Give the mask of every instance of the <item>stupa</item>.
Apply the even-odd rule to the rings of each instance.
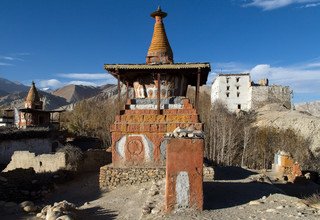
[[[175,145],[179,145],[187,152],[181,153],[193,161],[172,161],[178,157],[174,154],[168,154],[167,150],[170,149],[170,140],[166,139],[166,134],[172,132],[178,127],[182,129],[192,129],[196,131],[202,131],[203,126],[199,119],[196,108],[197,108],[199,96],[199,87],[206,83],[210,67],[210,63],[174,63],[172,50],[167,37],[163,21],[167,14],[159,8],[150,15],[155,19],[154,30],[150,46],[147,53],[145,64],[105,64],[103,68],[118,80],[118,100],[120,104],[121,94],[120,88],[121,83],[125,84],[128,88],[133,87],[133,97],[129,97],[127,89],[127,100],[124,109],[116,116],[115,121],[111,128],[112,138],[112,166],[100,168],[100,186],[118,185],[108,175],[114,171],[111,169],[152,169],[174,167],[172,163],[180,164],[187,163],[191,164],[192,172],[190,167],[185,168],[188,175],[197,170],[193,166],[195,160],[198,167],[197,169],[202,174],[203,146],[203,140],[199,141],[185,140],[181,141],[175,140]],[[196,86],[195,99],[195,109],[186,96],[188,85]],[[202,177],[197,178],[197,184],[193,184],[195,178],[190,176],[190,182],[191,186],[202,184]],[[202,195],[202,185],[201,187],[201,195],[197,194],[197,201]],[[166,160],[167,155],[170,155],[171,161]],[[192,155],[196,152],[201,152],[199,154]],[[198,150],[190,150],[192,147]],[[170,174],[166,173],[168,179]],[[169,201],[175,201],[170,198]],[[190,146],[182,147],[189,144]],[[202,202],[198,207],[202,206]]]

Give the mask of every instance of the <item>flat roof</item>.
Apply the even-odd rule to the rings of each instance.
[[[195,86],[197,81],[197,73],[200,69],[200,85],[206,84],[207,79],[208,75],[211,70],[210,62],[205,62],[203,63],[185,63],[163,64],[105,64],[104,67],[110,74],[116,78],[120,75],[120,81],[124,83],[128,82],[131,86],[135,80],[139,77],[157,73],[164,74],[170,74],[174,75],[176,74],[180,74],[184,75],[187,79],[190,85]]]
[[[36,109],[26,108],[21,108],[23,109],[18,109],[18,111],[29,113],[37,112],[48,113],[56,113],[56,112],[60,113],[66,111],[64,110],[47,110],[49,111],[45,110]]]
[[[222,73],[218,74],[218,76],[237,76],[250,75],[250,73]]]
[[[158,70],[165,69],[163,70],[174,69],[191,69],[204,68],[208,68],[210,72],[211,69],[210,64],[211,63],[205,62],[203,63],[184,63],[164,64],[105,64],[104,67],[107,70],[116,70],[114,69],[123,70],[132,70],[143,69],[154,70]]]

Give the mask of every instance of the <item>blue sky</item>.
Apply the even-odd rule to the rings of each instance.
[[[232,73],[241,72],[251,72],[253,80],[267,77],[272,84],[290,85],[294,91],[294,102],[320,100],[320,0],[177,0],[173,1],[165,0],[42,0],[0,0],[0,77],[28,84],[33,80],[41,87],[56,88],[70,83],[79,84],[99,85],[115,82],[103,69],[103,63],[144,63],[147,50],[151,40],[154,21],[149,15],[160,5],[169,15],[164,21],[169,40],[174,53],[175,62],[210,62],[212,67],[209,82],[216,72]]]

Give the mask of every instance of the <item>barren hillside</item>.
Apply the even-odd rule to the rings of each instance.
[[[20,83],[13,82],[9,80],[2,78],[0,78],[0,88],[1,90],[0,95],[1,93],[1,92],[12,93],[17,92],[28,91],[29,87],[24,85]]]
[[[257,113],[257,119],[255,125],[263,127],[270,126],[282,129],[286,129],[291,128],[301,134],[302,136],[310,141],[310,150],[316,155],[320,155],[320,118],[315,116],[309,115],[309,114],[294,110],[288,110],[283,107],[280,107],[274,104],[270,104],[258,109]]]
[[[12,93],[2,97],[0,97],[0,108],[15,108],[13,107],[19,108],[23,108],[24,106],[25,97],[27,96],[27,91],[25,92]],[[44,99],[45,105],[45,109],[48,110],[52,110],[68,104],[64,98],[58,97],[42,91],[38,91],[42,99]]]
[[[0,90],[0,97],[7,95],[8,93],[2,90]]]
[[[312,102],[300,103],[295,106],[296,108],[296,110],[303,111],[305,111],[315,116],[320,117],[320,101],[314,101],[316,102]]]
[[[70,103],[74,103],[80,101],[84,99],[90,98],[97,95],[101,92],[101,89],[98,87],[89,86],[79,85],[67,85],[57,90],[52,93],[53,95],[61,97],[66,99],[66,101]]]

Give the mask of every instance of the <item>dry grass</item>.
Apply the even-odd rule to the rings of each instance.
[[[315,208],[320,209],[320,192],[317,192],[311,195],[312,196],[307,197],[304,199],[306,204],[310,206]]]

